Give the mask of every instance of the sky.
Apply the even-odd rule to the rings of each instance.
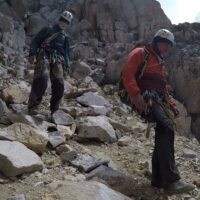
[[[200,14],[200,0],[158,0],[161,4],[161,6],[165,12],[166,14],[172,22],[174,24],[176,24],[186,22],[194,22],[196,17],[199,12]]]

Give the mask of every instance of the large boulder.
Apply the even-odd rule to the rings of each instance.
[[[83,62],[77,62],[73,64],[72,64],[70,68],[70,73],[73,78],[78,79],[83,79],[89,75],[90,75],[91,71],[91,69],[89,65],[87,63]]]
[[[36,14],[34,15],[32,15],[28,17],[25,21],[25,25],[26,33],[28,36],[35,36],[40,30],[46,26],[46,22],[40,15]]]
[[[111,189],[104,185],[104,184],[91,181],[92,182],[84,182],[86,181],[80,182],[73,182],[67,181],[63,182],[61,180],[58,184],[57,183],[58,187],[53,187],[52,190],[58,195],[59,199],[76,200],[81,200],[85,199],[90,200],[103,200],[101,199],[110,200],[131,200],[130,198],[119,193]]]
[[[8,102],[11,103],[15,103],[19,104],[24,103],[27,101],[28,97],[28,92],[22,89],[17,85],[10,85],[10,86],[4,89],[2,95],[3,99]]]
[[[98,93],[88,92],[77,98],[77,101],[84,106],[103,106],[107,107],[111,106],[107,100],[103,97],[97,94]]]
[[[10,177],[14,177],[25,173],[29,173],[40,170],[43,168],[43,163],[38,155],[33,152],[27,148],[22,144],[18,142],[2,141],[0,141],[0,171],[2,171],[6,176]]]
[[[93,139],[98,140],[102,142],[106,142],[110,143],[115,142],[117,141],[117,137],[115,132],[112,126],[109,122],[108,118],[103,116],[99,116],[95,117],[89,117],[81,118],[81,119],[77,121],[78,137],[84,139]]]
[[[179,113],[180,113],[178,118],[176,118],[176,124],[177,130],[179,134],[186,137],[190,137],[192,136],[191,131],[191,116],[189,116],[187,111],[183,104],[182,104],[179,102],[175,103],[177,104],[177,109],[178,107]]]
[[[105,166],[102,165],[91,172],[86,176],[87,180],[96,179],[98,178],[98,180],[104,182],[113,189],[128,196],[130,196],[134,194],[134,192],[133,188],[136,183],[132,178],[120,172],[109,167]]]
[[[73,117],[61,110],[57,110],[59,111],[54,112],[52,116],[52,120],[55,124],[60,125],[67,125],[65,126],[71,125],[75,122],[74,121]]]
[[[104,160],[100,158],[95,157],[85,154],[79,154],[74,158],[69,160],[70,164],[73,166],[78,168],[79,170],[87,173],[98,167],[102,165],[108,165],[108,163],[109,161]]]
[[[181,42],[178,36],[178,41],[177,47],[174,51],[172,56],[167,64],[169,73],[169,79],[170,83],[175,91],[176,97],[179,101],[183,103],[192,119],[192,131],[199,140],[200,138],[199,130],[200,124],[200,91],[198,86],[200,83],[200,72],[199,67],[200,63],[199,50],[199,45],[193,43],[193,38],[197,38],[199,36],[195,37],[188,38],[188,41]],[[199,27],[194,29],[197,25],[190,25],[191,30],[198,31]],[[184,33],[184,28],[183,31]]]
[[[25,124],[21,123],[16,123],[8,127],[0,129],[0,139],[13,141],[17,141],[22,143],[30,149],[36,152],[37,153],[41,153],[45,150],[48,140],[49,140],[48,135],[46,132],[42,131]]]

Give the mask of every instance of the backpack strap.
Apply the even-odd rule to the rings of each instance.
[[[149,60],[150,53],[146,48],[145,46],[144,51],[144,56],[142,61],[140,65],[139,65],[135,76],[136,80],[137,81],[141,79],[144,73],[146,67],[148,63],[148,58]],[[126,91],[125,87],[123,83],[122,74],[121,77],[119,84],[119,93],[118,93],[122,102],[128,105],[131,105],[131,101],[127,91]]]
[[[144,55],[142,63],[140,64],[137,71],[135,76],[137,81],[141,79],[144,74],[145,69],[148,63],[148,60],[150,56],[150,53],[146,48],[145,46],[144,51]]]

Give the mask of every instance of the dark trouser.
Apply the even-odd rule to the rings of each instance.
[[[45,57],[38,58],[38,62],[35,67],[34,75],[34,79],[32,85],[32,87],[29,99],[29,106],[28,104],[29,109],[31,109],[37,106],[41,103],[42,99],[43,96],[47,88],[48,84],[48,75],[50,71],[50,76],[52,87],[52,98],[51,96],[50,106],[51,112],[53,112],[59,109],[59,105],[64,93],[64,83],[63,72],[63,68],[62,64],[58,62],[58,63],[53,64],[48,62],[49,61],[43,58]]]
[[[178,180],[180,180],[180,177],[179,172],[176,166],[175,160],[174,149],[174,136],[175,134],[172,121],[161,106],[157,104],[154,104],[150,110],[150,114],[153,119],[156,123],[155,134],[155,146],[152,159],[152,185],[163,188],[169,185]]]

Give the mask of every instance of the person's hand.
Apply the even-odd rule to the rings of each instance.
[[[35,58],[35,56],[30,56],[28,59],[28,60],[30,64],[34,64]]]
[[[132,97],[132,103],[133,103],[140,114],[144,113],[146,110],[146,105],[144,100],[142,96],[141,95],[137,95],[139,96]]]

